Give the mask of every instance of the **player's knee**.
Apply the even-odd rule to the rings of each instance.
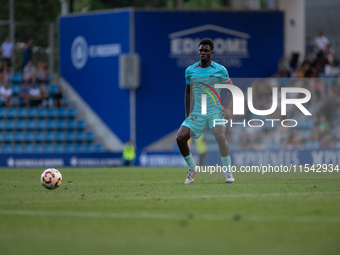
[[[225,142],[226,138],[225,139],[225,134],[223,133],[217,133],[219,134],[215,134],[216,141],[219,143],[220,142]]]
[[[177,144],[182,144],[187,142],[186,136],[185,138],[183,135],[182,135],[178,133],[176,137],[176,140]]]

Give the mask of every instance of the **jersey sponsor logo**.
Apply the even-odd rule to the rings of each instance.
[[[71,56],[72,62],[75,68],[79,70],[83,68],[86,65],[88,58],[104,58],[118,56],[121,54],[121,44],[117,43],[109,44],[104,44],[92,45],[88,46],[86,39],[82,36],[77,36],[74,40],[72,44],[71,51]]]
[[[215,61],[227,67],[242,67],[242,59],[249,58],[248,41],[250,38],[249,34],[234,30],[210,24],[201,26],[176,32],[169,34],[170,42],[170,58],[176,58],[178,67],[186,67],[196,61],[197,61],[198,49],[198,44],[203,38],[194,37],[194,34],[206,31],[212,31],[216,33],[216,36],[211,38],[214,43],[214,61]]]

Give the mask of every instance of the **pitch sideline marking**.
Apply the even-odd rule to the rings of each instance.
[[[270,222],[288,222],[311,223],[340,223],[340,217],[336,216],[276,216],[270,215],[266,216],[254,215],[202,215],[180,214],[173,214],[151,213],[112,213],[90,212],[79,212],[63,211],[59,212],[53,211],[35,211],[13,210],[0,210],[0,215],[23,216],[28,216],[69,217],[99,218],[129,219],[150,219],[155,220],[159,219],[164,220],[203,220],[212,221],[216,220],[239,221]]]
[[[122,198],[102,199],[98,198],[90,199],[84,199],[84,201],[90,201],[107,200],[111,201],[124,200],[143,200],[164,199],[168,199],[166,200],[175,199],[200,199],[223,198],[229,198],[252,197],[258,197],[285,196],[308,195],[321,195],[340,194],[340,192],[336,191],[334,192],[313,192],[291,193],[276,193],[254,194],[242,194],[220,195],[214,195],[210,196],[206,195],[198,196],[192,196],[170,197],[132,197]],[[0,204],[20,204],[41,203],[51,203],[51,201],[37,200],[30,200],[28,201],[3,202],[0,202]],[[74,199],[72,200],[54,200],[53,203],[60,202],[65,203],[70,202],[83,201],[81,200]]]

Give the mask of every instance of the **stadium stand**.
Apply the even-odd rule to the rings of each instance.
[[[80,119],[75,108],[67,104],[67,99],[63,96],[63,106],[54,103],[55,94],[60,93],[59,84],[53,84],[45,85],[49,94],[49,98],[46,105],[41,104],[36,107],[34,106],[25,107],[20,101],[19,94],[23,87],[24,79],[20,73],[15,73],[7,80],[11,85],[13,93],[13,106],[9,107],[4,106],[0,106],[0,153],[62,153],[75,152],[79,153],[84,152],[105,152],[104,148],[96,139],[95,134],[88,129],[84,120]]]

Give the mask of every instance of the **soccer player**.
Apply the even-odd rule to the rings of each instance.
[[[208,125],[218,144],[224,171],[224,175],[226,179],[226,183],[233,183],[234,179],[230,170],[231,162],[229,152],[229,147],[225,136],[226,128],[222,121],[214,123],[214,119],[229,119],[232,111],[232,100],[231,93],[228,93],[226,109],[223,107],[219,96],[221,89],[215,88],[211,81],[215,82],[231,84],[228,72],[224,66],[212,61],[214,45],[210,39],[204,39],[199,43],[198,50],[200,61],[188,67],[185,72],[186,80],[185,103],[185,113],[186,119],[182,124],[177,134],[176,140],[180,151],[189,168],[185,184],[190,184],[194,182],[194,177],[196,173],[196,165],[190,151],[187,141],[192,137],[196,138],[200,137]],[[195,101],[194,110],[190,113],[191,86],[193,86],[193,96]],[[206,114],[203,114],[201,103],[202,94],[205,94],[206,101]]]

